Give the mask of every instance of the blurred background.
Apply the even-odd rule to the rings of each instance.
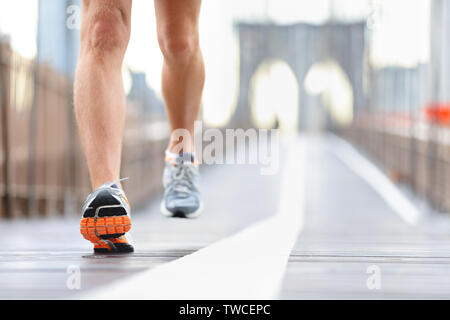
[[[274,0],[220,1],[204,0],[200,20],[200,36],[207,72],[201,117],[207,127],[230,128],[278,128],[285,132],[334,132],[358,146],[394,181],[406,187],[439,211],[450,212],[450,40],[450,2],[443,0],[320,0],[310,1]],[[37,217],[79,214],[80,205],[90,191],[87,169],[74,123],[72,85],[79,45],[80,0],[0,0],[0,218]],[[133,0],[131,39],[123,68],[128,107],[121,176],[130,177],[131,183],[124,183],[134,207],[142,206],[161,191],[162,155],[166,146],[169,131],[160,90],[162,57],[157,44],[153,1]]]

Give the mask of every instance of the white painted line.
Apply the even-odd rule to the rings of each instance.
[[[334,135],[331,135],[335,143],[333,150],[336,156],[343,162],[353,171],[368,183],[386,202],[405,222],[411,225],[417,225],[422,216],[420,211],[399,189],[396,185],[383,174],[379,169],[363,156],[348,142]]]
[[[303,225],[303,208],[305,188],[305,146],[303,142],[295,138],[289,146],[289,152],[287,162],[282,176],[281,195],[278,211],[274,216],[247,228],[232,236],[219,241],[192,254],[103,287],[79,298],[86,299],[272,299],[277,298],[291,250]]]

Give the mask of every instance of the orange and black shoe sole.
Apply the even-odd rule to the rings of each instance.
[[[92,217],[82,218],[80,222],[80,231],[84,238],[94,244],[94,252],[99,253],[116,253],[133,252],[134,250],[133,246],[126,241],[124,234],[131,229],[131,222],[130,217],[126,215],[120,216]]]
[[[131,220],[126,210],[117,198],[112,195],[109,190],[100,190],[83,213],[83,216],[80,223],[80,231],[84,238],[88,240],[94,244],[94,252],[133,252],[133,247],[127,243],[124,234],[131,229]]]

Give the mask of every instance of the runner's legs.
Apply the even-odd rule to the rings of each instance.
[[[122,137],[125,119],[126,99],[122,81],[121,66],[130,36],[131,0],[83,0],[82,9],[81,44],[79,60],[76,73],[74,88],[74,100],[76,117],[83,146],[86,155],[93,191],[105,182],[119,180]]]
[[[199,46],[198,24],[201,0],[155,0],[155,5],[158,39],[159,45],[164,57],[164,62],[162,76],[162,90],[172,132],[176,129],[187,129],[193,138],[194,123],[199,114],[205,74],[204,69],[203,58]],[[169,142],[169,151],[172,151],[179,140]],[[191,149],[182,151],[193,151],[191,144]]]

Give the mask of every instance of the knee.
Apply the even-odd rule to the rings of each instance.
[[[193,34],[189,34],[182,32],[178,33],[172,32],[166,32],[158,35],[158,40],[160,47],[165,59],[178,62],[189,61],[192,56],[196,53],[199,47],[198,39],[198,35],[194,33]]]
[[[130,35],[130,25],[120,8],[113,6],[100,6],[92,10],[95,12],[88,12],[86,19],[86,24],[83,26],[81,34],[81,44],[88,54],[89,53],[93,54],[96,56],[102,56],[119,53],[123,55],[127,47]]]

